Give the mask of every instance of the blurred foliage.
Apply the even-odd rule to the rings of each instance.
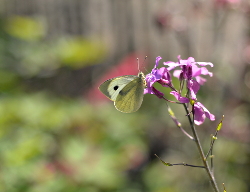
[[[83,63],[90,63],[94,64],[97,63],[102,60],[105,55],[105,49],[104,45],[102,45],[95,40],[88,40],[81,37],[74,37],[76,38],[71,38],[67,39],[65,38],[61,40],[58,44],[58,54],[60,59],[64,64],[74,68],[78,68],[83,66],[82,62]]]
[[[173,129],[173,125],[164,106],[160,107],[164,113],[153,114],[145,105],[138,114],[129,114],[125,115],[116,111],[111,103],[95,106],[81,99],[62,99],[43,93],[27,94],[3,95],[0,100],[0,152],[1,166],[0,187],[1,191],[17,192],[22,191],[30,191],[34,192],[41,191],[121,191],[127,192],[134,191],[182,191],[186,189],[194,191],[199,191],[205,187],[210,188],[204,170],[200,169],[180,166],[168,167],[164,166],[157,158],[153,158],[153,153],[162,154],[162,150],[166,152],[162,158],[172,163],[184,161],[195,164],[200,164],[196,151],[190,149],[195,147],[194,143],[187,139],[182,140],[183,136],[178,129]],[[232,141],[219,138],[216,144],[214,154],[221,154],[216,156],[216,171],[219,181],[227,180],[227,188],[243,191],[247,188],[241,179],[247,179],[248,171],[243,168],[248,159],[245,151],[248,145],[240,145]],[[158,153],[151,149],[160,144],[162,149]],[[208,149],[209,136],[204,142]],[[149,102],[151,98],[147,97],[144,102]],[[158,143],[154,143],[153,139],[158,138]],[[237,189],[233,186],[237,182]],[[158,116],[157,121],[153,116]],[[239,169],[234,169],[235,165]],[[190,179],[195,181],[190,183]]]
[[[3,183],[1,186],[1,191],[44,191],[75,191],[91,189],[95,191],[99,189],[103,189],[108,191],[113,190],[124,184],[124,177],[117,177],[130,166],[128,158],[123,158],[134,152],[143,155],[146,151],[145,143],[137,133],[141,131],[137,129],[127,129],[126,125],[132,127],[140,117],[136,116],[128,116],[124,118],[129,124],[124,123],[107,117],[110,113],[101,109],[99,115],[95,113],[95,109],[91,105],[79,100],[67,100],[57,99],[43,93],[36,93],[38,94],[9,96],[1,98],[0,113],[0,137],[1,179]]]
[[[6,20],[6,24],[5,29],[7,33],[8,33],[14,37],[25,40],[29,41],[41,39],[45,34],[45,27],[40,20],[31,18],[30,17],[20,16],[12,16]]]
[[[79,37],[71,36],[67,37],[63,36],[52,40],[45,40],[46,30],[45,24],[41,20],[27,17],[18,16],[14,16],[0,22],[0,27],[5,30],[0,31],[0,68],[10,70],[16,74],[23,77],[42,76],[47,76],[55,73],[55,70],[66,65],[72,69],[86,67],[95,64],[104,60],[106,53],[105,45],[94,39],[87,39],[83,37]]]

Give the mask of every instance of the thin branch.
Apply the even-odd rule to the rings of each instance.
[[[213,135],[212,137],[211,140],[212,138],[211,142],[211,146],[210,150],[211,148],[210,153],[210,162],[212,174],[214,175],[214,163],[213,159],[214,161],[213,150],[213,146],[215,139],[215,138]],[[206,158],[207,160],[207,157]]]
[[[193,118],[191,119],[190,115],[187,116],[190,123],[191,129],[193,133],[194,139],[196,144],[201,158],[206,171],[210,179],[210,181],[215,192],[219,192],[219,190],[216,182],[214,176],[211,171],[207,161],[206,160],[201,144],[199,140],[199,138],[196,130],[194,124],[194,119],[195,113],[194,115],[194,110],[192,110],[193,112]],[[188,110],[187,106],[184,103],[183,105],[185,110],[187,114],[189,113]]]
[[[188,164],[183,162],[184,163],[176,163],[174,164],[166,162],[159,157],[158,155],[154,154],[164,165],[169,166],[174,166],[179,165],[192,167],[201,168],[206,168],[204,166],[200,166]]]
[[[200,166],[188,164],[183,162],[184,163],[172,164],[173,165],[180,165],[193,167],[202,168],[206,168],[204,166]]]
[[[167,103],[167,105],[169,114],[172,119],[178,128],[188,137],[192,140],[193,140],[195,139],[182,128],[181,124],[175,116],[174,112],[172,110],[169,106]]]
[[[217,138],[217,135],[220,130],[222,126],[222,123],[224,119],[224,115],[223,115],[221,120],[217,127],[215,134],[212,136],[212,139],[209,151],[208,152],[206,155],[205,159],[207,159],[207,158],[209,154],[209,152],[210,154],[213,148],[214,143]]]
[[[218,131],[216,130],[215,134],[211,136],[211,141],[210,148],[205,157],[205,159],[207,159],[210,153],[211,156],[212,154],[212,152],[215,140],[217,139],[217,135]]]

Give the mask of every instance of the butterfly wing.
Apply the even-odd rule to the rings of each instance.
[[[136,76],[136,78],[130,82],[119,91],[115,101],[115,105],[116,109],[122,112],[127,113],[131,113],[137,111],[140,107],[142,103],[144,94],[145,82],[144,77],[140,76]]]
[[[103,83],[99,86],[100,91],[111,100],[114,101],[115,101],[120,91],[127,85],[132,81],[139,77],[138,76],[132,75],[128,75],[124,76],[121,76],[114,78],[108,80]]]

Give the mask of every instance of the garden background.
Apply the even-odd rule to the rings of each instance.
[[[250,191],[250,28],[250,1],[244,0],[132,0],[0,0],[0,191],[7,192],[62,192],[149,192],[212,191],[205,171],[201,169],[181,166],[166,167],[153,155],[156,154],[166,161],[172,163],[184,163],[202,165],[195,144],[180,131],[170,119],[165,103],[153,95],[145,95],[143,105],[136,113],[126,114],[117,111],[111,102],[99,92],[98,87],[104,80],[120,75],[136,75],[138,71],[136,58],[140,58],[140,68],[145,73],[150,72],[154,65],[156,56],[161,56],[163,61],[176,61],[179,54],[184,60],[191,56],[198,61],[212,62],[215,67],[209,68],[214,74],[200,90],[198,98],[216,117],[216,122],[207,121],[197,128],[205,151],[209,149],[210,135],[214,133],[222,115],[225,115],[224,123],[214,147],[214,171],[220,189],[224,181],[228,191],[237,191],[246,192]],[[172,104],[172,108],[186,130],[191,132],[182,107]],[[146,54],[148,58],[144,61]]]

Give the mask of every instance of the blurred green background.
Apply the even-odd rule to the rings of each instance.
[[[0,191],[7,192],[115,192],[151,192],[212,191],[205,170],[181,166],[166,167],[153,155],[156,154],[166,161],[172,163],[185,163],[201,165],[195,144],[182,134],[169,117],[165,103],[152,95],[146,95],[140,111],[130,114],[123,114],[115,109],[112,102],[102,96],[98,89],[99,84],[105,79],[121,75],[138,73],[136,57],[140,58],[140,67],[144,72],[151,71],[157,55],[161,55],[164,61],[177,61],[177,56],[181,55],[183,60],[192,55],[197,61],[208,61],[214,63],[214,68],[209,68],[214,74],[200,90],[198,98],[216,117],[215,123],[207,121],[197,128],[205,151],[209,150],[210,138],[221,118],[225,114],[224,124],[214,148],[214,173],[221,190],[223,181],[228,191],[237,191],[246,192],[250,191],[250,81],[250,4],[248,0],[193,0],[187,1],[153,0],[94,0],[0,0],[0,156]],[[183,108],[175,105],[170,105],[188,133],[190,129]],[[148,59],[142,62],[146,54]]]

